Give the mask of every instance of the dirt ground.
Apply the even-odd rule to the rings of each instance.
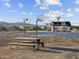
[[[59,41],[55,41],[53,42],[52,40],[52,43],[48,43],[48,41],[45,41],[45,48],[40,48],[40,50],[39,51],[35,51],[31,49],[27,48],[23,49],[10,49],[8,42],[9,44],[9,40],[1,40],[0,45],[0,59],[79,59],[79,43],[77,42],[69,42],[71,41],[67,42],[63,41],[64,42]]]

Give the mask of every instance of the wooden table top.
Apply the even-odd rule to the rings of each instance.
[[[12,38],[17,40],[19,39],[20,40],[37,40],[41,38],[37,38],[25,37],[15,37],[17,38]]]

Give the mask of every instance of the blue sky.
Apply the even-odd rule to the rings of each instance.
[[[38,23],[41,24],[50,23],[52,21],[56,21],[57,19],[55,18],[59,16],[62,18],[59,20],[66,21],[72,21],[70,22],[74,25],[79,25],[79,0],[0,0],[0,21],[13,22],[22,22],[22,19],[25,18],[29,18],[28,23],[35,23],[36,19],[39,18],[43,20],[44,21]],[[39,17],[36,16],[40,15],[39,16]]]

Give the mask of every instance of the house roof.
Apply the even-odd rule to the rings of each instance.
[[[61,25],[67,26],[71,26],[71,23],[68,21],[56,21],[52,22],[53,24],[53,26],[63,26]]]
[[[71,22],[69,21],[52,21],[52,23],[55,22],[63,22],[61,23],[66,22]]]

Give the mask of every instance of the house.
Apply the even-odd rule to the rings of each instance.
[[[51,31],[58,32],[70,32],[71,30],[71,23],[68,21],[55,21],[51,23],[52,27],[51,25]]]

